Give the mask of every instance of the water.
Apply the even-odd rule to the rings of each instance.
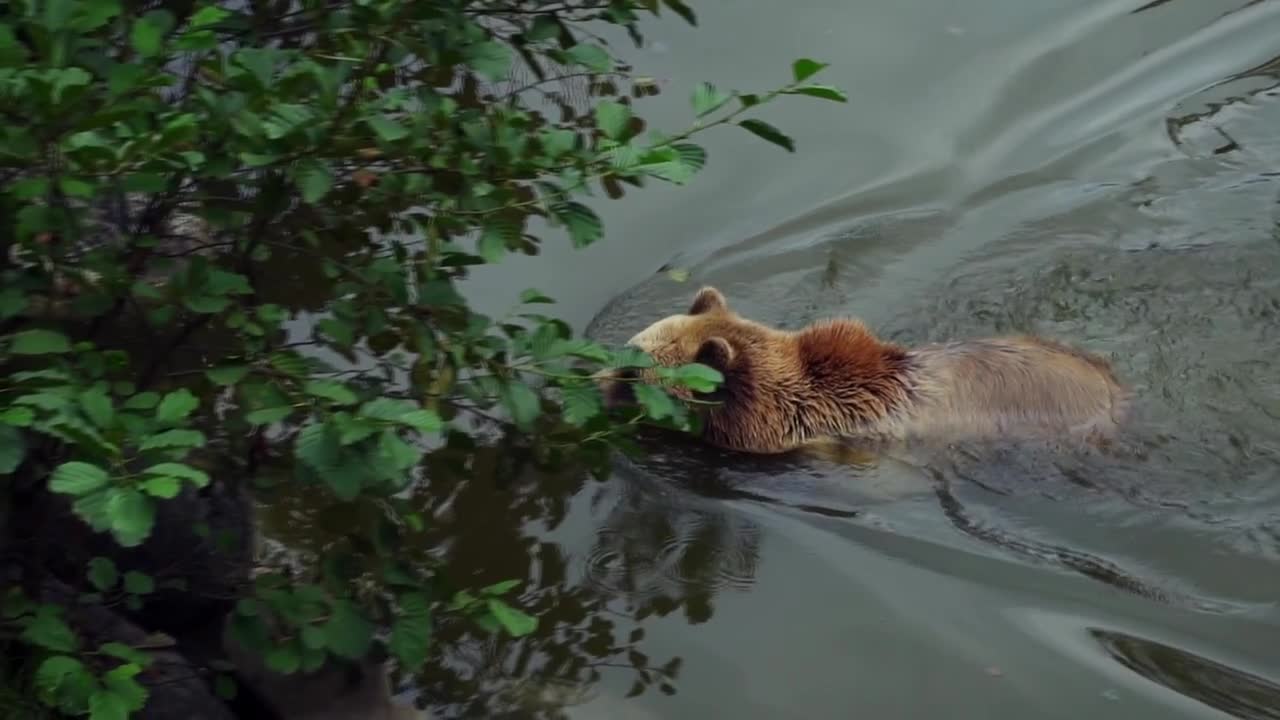
[[[544,613],[538,635],[522,642],[494,642],[450,626],[440,632],[458,648],[419,681],[442,717],[692,718],[1279,718],[1280,701],[1280,206],[1280,3],[1271,1],[814,0],[754,5],[707,0],[698,4],[700,30],[664,20],[632,59],[663,83],[664,94],[639,106],[650,121],[674,129],[686,123],[688,91],[698,79],[746,89],[784,82],[791,58],[809,56],[832,63],[821,79],[850,91],[848,106],[797,99],[762,114],[797,138],[795,156],[725,130],[707,138],[711,164],[691,188],[647,190],[601,207],[609,237],[583,253],[559,247],[476,274],[469,290],[483,310],[501,311],[521,288],[537,285],[559,299],[568,320],[597,337],[616,341],[687,303],[700,283],[716,284],[742,314],[786,328],[834,314],[856,314],[886,337],[906,344],[1029,330],[1107,354],[1140,398],[1133,424],[1116,447],[1090,454],[1007,447],[962,448],[943,457],[763,458],[735,456],[676,441],[658,442],[644,460],[623,461],[607,483],[562,476],[498,487],[499,470],[482,468],[450,498],[432,499],[442,558],[465,582],[527,577],[526,605]],[[684,283],[662,270],[688,270]]]

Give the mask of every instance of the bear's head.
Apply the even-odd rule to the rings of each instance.
[[[626,343],[650,354],[659,366],[671,367],[694,363],[706,365],[721,373],[723,381],[715,391],[703,394],[679,388],[672,394],[687,400],[693,399],[710,403],[701,407],[705,434],[719,445],[723,434],[759,436],[769,433],[756,426],[785,424],[788,420],[794,384],[803,380],[803,372],[789,334],[739,316],[731,310],[724,295],[714,287],[703,287],[695,296],[687,312],[662,318],[636,334]],[[638,382],[656,384],[660,382],[655,370],[632,368],[606,372],[599,377],[606,404],[612,406],[632,404],[635,400],[634,385]],[[730,444],[741,445],[746,441],[740,440]]]
[[[816,437],[845,431],[886,416],[905,399],[907,356],[900,347],[877,340],[861,322],[850,318],[822,321],[795,332],[772,328],[733,313],[723,294],[713,287],[703,287],[695,296],[687,312],[662,318],[632,337],[627,343],[650,354],[659,366],[671,367],[697,362],[719,371],[724,379],[714,392],[699,395],[683,388],[672,393],[687,400],[707,401],[693,405],[701,418],[703,438],[724,448],[760,453],[784,452]],[[598,376],[607,406],[634,404],[636,383],[660,384],[654,369],[630,369],[608,371]]]

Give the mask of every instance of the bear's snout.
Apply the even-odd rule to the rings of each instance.
[[[633,405],[636,401],[633,385],[639,378],[639,370],[635,368],[623,368],[602,371],[596,374],[597,386],[601,392],[604,406],[610,408]]]

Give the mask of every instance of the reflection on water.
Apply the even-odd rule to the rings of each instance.
[[[1108,654],[1123,665],[1146,678],[1242,720],[1274,720],[1280,717],[1280,685],[1179,648],[1120,632],[1093,628],[1089,632]]]

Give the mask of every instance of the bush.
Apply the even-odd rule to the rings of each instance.
[[[268,571],[248,581],[229,570],[231,614],[235,636],[280,673],[316,669],[333,657],[359,659],[379,642],[409,671],[426,662],[433,623],[452,615],[519,637],[538,622],[506,600],[517,583],[455,588],[429,561],[404,563],[397,549],[426,522],[404,494],[436,465],[466,474],[482,448],[501,447],[502,476],[530,467],[574,467],[605,474],[609,454],[642,422],[687,429],[697,420],[665,391],[640,392],[642,408],[630,415],[606,414],[590,375],[601,368],[652,364],[644,354],[575,338],[565,323],[537,309],[553,299],[531,287],[508,317],[490,318],[473,311],[455,287],[471,267],[540,249],[529,220],[542,217],[581,248],[602,238],[602,223],[584,199],[596,184],[613,198],[653,180],[684,184],[707,162],[693,135],[730,124],[790,150],[793,142],[777,129],[746,114],[783,93],[844,100],[839,90],[807,82],[823,65],[799,59],[789,85],[767,93],[726,92],[702,83],[692,97],[694,125],[678,133],[647,131],[631,102],[658,89],[614,58],[591,26],[620,26],[638,42],[640,16],[666,9],[694,22],[682,0],[359,2],[140,3],[123,0],[24,0],[0,9],[0,216],[4,249],[0,264],[0,473],[4,473],[5,637],[29,658],[41,699],[50,706],[99,719],[126,717],[145,706],[147,653],[120,643],[92,644],[44,590],[46,581],[66,582],[83,602],[118,605],[136,621],[163,624],[164,610],[186,603],[218,554],[209,549],[200,568],[153,569],[166,521],[220,549],[246,540],[234,521],[248,509],[211,512],[212,498],[251,489],[264,504],[321,489],[338,502],[374,509],[350,515],[358,541],[303,574]],[[44,521],[69,512],[93,530],[52,552],[32,552]],[[670,383],[707,391],[721,379],[708,367],[664,369]]]

